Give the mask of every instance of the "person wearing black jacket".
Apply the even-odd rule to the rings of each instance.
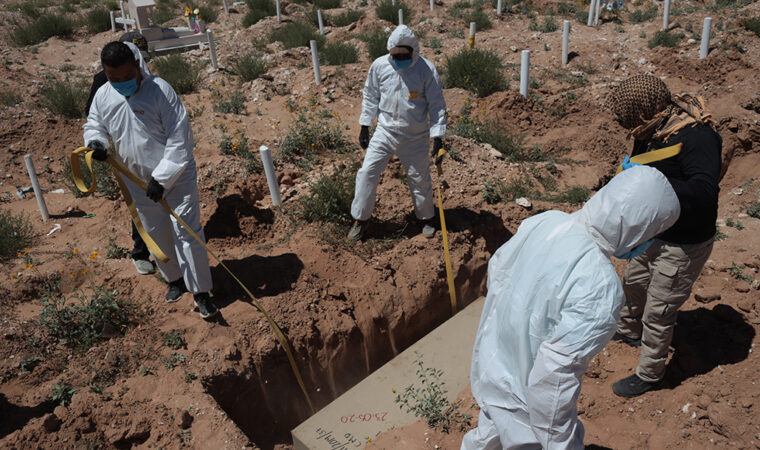
[[[679,218],[673,226],[654,239],[646,251],[629,262],[623,280],[626,302],[620,313],[617,331],[613,339],[641,349],[639,364],[635,373],[614,383],[612,387],[614,393],[623,397],[635,397],[654,388],[663,377],[678,310],[689,297],[693,285],[710,255],[716,231],[722,140],[701,98],[687,95],[672,96],[664,82],[650,75],[634,76],[621,83],[612,94],[610,105],[619,122],[630,131],[635,140],[632,157],[667,148],[673,151],[648,164],[662,172],[671,184],[679,200],[681,210]],[[622,169],[632,165],[627,156]]]
[[[150,259],[150,253],[146,245],[140,236],[133,222],[131,223],[132,231],[133,248],[131,251],[131,257],[138,273],[145,275],[155,273],[155,268]],[[85,115],[88,116],[93,99],[99,88],[108,82],[105,72],[106,71],[102,70],[94,76],[85,110]],[[119,39],[120,42],[130,42],[134,44],[146,55],[148,50],[147,41],[144,36],[134,31],[123,34]]]

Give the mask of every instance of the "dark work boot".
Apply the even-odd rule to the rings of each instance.
[[[166,295],[165,299],[167,303],[173,303],[178,301],[187,290],[183,277],[169,283],[169,288]]]
[[[198,310],[202,318],[205,319],[215,316],[219,311],[215,304],[212,301],[208,293],[199,293],[194,295],[194,300],[195,306]]]
[[[638,396],[653,389],[656,384],[645,381],[640,378],[635,374],[632,375],[623,379],[619,380],[612,385],[612,389],[615,394],[619,396],[629,398]]]
[[[613,342],[614,341],[622,342],[632,347],[641,347],[641,339],[634,339],[621,334],[616,331],[612,338]]]
[[[348,242],[356,242],[360,240],[363,236],[366,230],[368,221],[363,221],[355,220],[353,225],[349,232],[348,237]]]

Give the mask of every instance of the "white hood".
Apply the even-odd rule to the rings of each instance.
[[[145,61],[139,48],[134,44],[130,42],[124,42],[131,50],[135,57],[135,61],[138,61],[142,77],[145,79],[150,78],[152,75]]]
[[[672,187],[664,175],[654,168],[643,166],[636,166],[618,174],[604,187],[595,194],[581,209],[572,215],[574,221],[586,227],[594,240],[607,256],[629,251],[640,244],[660,234],[672,226],[680,216],[680,204]]]
[[[420,52],[419,43],[412,30],[404,24],[396,28],[391,34],[388,39],[387,46],[387,50],[389,51],[393,48],[399,46],[407,46],[413,48],[412,65],[413,67],[419,58]]]

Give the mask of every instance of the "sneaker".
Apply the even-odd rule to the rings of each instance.
[[[353,225],[349,232],[348,237],[348,241],[353,242],[359,241],[363,236],[366,229],[367,221],[363,221],[355,220]]]
[[[151,261],[143,259],[133,259],[133,263],[135,266],[138,273],[142,275],[147,275],[151,274],[155,272],[155,268]]]
[[[433,238],[436,234],[436,230],[431,220],[430,220],[423,222],[422,232],[423,236],[429,239]]]
[[[179,279],[169,283],[169,288],[166,295],[165,299],[167,303],[173,303],[178,301],[181,297],[187,290],[183,278]]]
[[[205,319],[215,316],[219,311],[215,304],[211,300],[208,293],[200,293],[194,295],[194,300],[195,306],[198,310],[200,312],[200,316]]]
[[[616,395],[627,398],[635,397],[653,389],[656,384],[645,381],[640,378],[635,374],[633,374],[612,384],[612,390]]]
[[[621,334],[616,331],[611,340],[615,341],[622,342],[632,347],[641,347],[641,339],[634,339]]]

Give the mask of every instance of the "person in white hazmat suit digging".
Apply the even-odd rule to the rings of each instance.
[[[480,407],[478,426],[465,435],[461,450],[486,449],[583,449],[584,428],[577,416],[577,399],[589,360],[605,346],[615,332],[618,314],[624,302],[622,286],[610,260],[611,256],[628,259],[644,251],[653,238],[670,227],[678,219],[680,212],[679,202],[668,180],[654,168],[636,166],[616,176],[573,215],[553,210],[524,220],[516,234],[493,255],[488,265],[488,293],[480,321],[473,353],[470,379],[472,392]]]
[[[361,147],[367,151],[363,163],[356,177],[355,195],[350,211],[355,221],[347,239],[357,241],[362,238],[373,211],[379,178],[393,155],[398,156],[406,174],[414,205],[414,212],[422,227],[422,234],[429,239],[435,236],[435,228],[431,220],[434,216],[433,190],[427,153],[430,138],[434,138],[433,157],[442,149],[446,125],[446,108],[440,78],[433,63],[420,56],[419,44],[411,29],[401,24],[392,32],[387,43],[388,54],[376,59],[371,65],[364,88],[362,110],[359,122],[361,129],[359,140]],[[377,127],[370,141],[369,130],[377,116]],[[439,156],[435,164],[441,163]]]
[[[109,82],[101,87],[95,94],[84,130],[84,145],[94,150],[93,158],[103,161],[109,156],[106,149],[111,138],[116,154],[110,155],[148,184],[145,192],[126,177],[122,178],[132,197],[139,216],[147,232],[170,259],[165,263],[154,256],[160,273],[170,283],[165,299],[169,303],[178,301],[184,292],[191,292],[201,317],[208,318],[219,312],[207,293],[213,288],[207,252],[158,202],[162,199],[184,220],[201,239],[205,239],[201,226],[196,167],[193,155],[194,141],[185,108],[176,93],[166,81],[150,74],[141,58],[133,53],[125,43],[111,42],[104,47],[101,53],[101,61]]]

